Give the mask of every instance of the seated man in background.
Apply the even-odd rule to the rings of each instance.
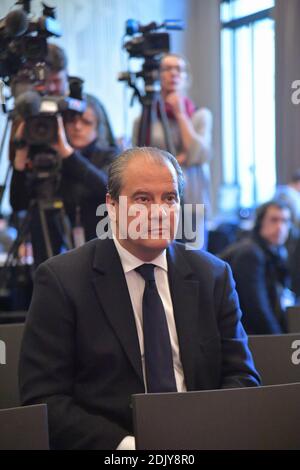
[[[274,200],[280,201],[284,203],[289,207],[291,211],[292,221],[296,227],[300,228],[300,168],[292,176],[291,180],[285,185],[281,185],[277,187],[274,197]]]
[[[54,44],[48,44],[48,53],[46,58],[47,72],[45,87],[48,95],[57,96],[66,96],[69,94],[68,67],[68,63],[66,55],[62,48]]]
[[[289,262],[291,277],[291,286],[296,295],[299,303],[300,299],[300,271],[299,267],[300,263],[300,169],[294,172],[290,181],[285,185],[281,185],[277,187],[274,199],[283,202],[288,205],[291,211],[293,225],[287,245],[287,247],[289,254]]]
[[[48,407],[51,447],[61,449],[134,449],[131,395],[139,393],[174,392],[255,386],[260,383],[247,343],[247,337],[240,322],[241,314],[230,269],[227,264],[205,252],[187,250],[183,244],[173,242],[177,227],[183,183],[182,171],[176,159],[167,152],[151,148],[135,148],[124,152],[112,164],[109,171],[107,203],[114,237],[91,241],[78,249],[48,260],[40,266],[36,273],[34,293],[27,320],[20,359],[20,391],[22,404],[47,403]]]
[[[219,256],[231,265],[243,314],[243,324],[248,334],[278,334],[286,332],[285,308],[293,303],[293,295],[289,289],[289,277],[285,244],[287,240],[291,223],[291,211],[286,204],[275,201],[271,201],[264,204],[258,208],[254,228],[251,236],[230,246]]]

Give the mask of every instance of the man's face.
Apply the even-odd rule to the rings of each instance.
[[[123,183],[119,200],[114,202],[108,194],[107,203],[112,204],[116,223],[116,236],[122,246],[134,255],[145,261],[150,261],[160,254],[174,238],[176,233],[180,206],[177,175],[175,169],[168,162],[161,164],[137,154],[127,165],[123,173]]]
[[[300,193],[300,181],[296,181],[294,184],[294,187],[296,190],[297,191]]]
[[[47,74],[46,83],[46,89],[48,94],[54,96],[66,96],[68,93],[68,77],[67,72],[66,70],[62,70],[58,72],[49,71]]]
[[[279,246],[284,244],[288,238],[290,226],[291,216],[289,209],[282,209],[275,206],[270,206],[267,210],[264,217],[261,225],[260,234],[262,238],[266,240],[270,244]]]

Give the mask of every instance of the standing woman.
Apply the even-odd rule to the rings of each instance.
[[[191,100],[185,96],[185,91],[191,78],[188,64],[182,56],[170,53],[162,57],[160,67],[161,91],[168,119],[171,137],[175,148],[177,159],[183,170],[186,182],[183,202],[187,204],[204,204],[206,221],[210,216],[210,176],[209,163],[212,156],[212,127],[213,123],[212,114],[207,108],[197,108]],[[162,125],[159,114],[158,119],[153,125],[151,131],[151,145],[166,150],[166,144]],[[138,121],[135,125],[134,135],[137,137]],[[138,139],[134,138],[136,144]]]

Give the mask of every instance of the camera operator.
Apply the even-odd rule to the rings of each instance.
[[[46,88],[48,95],[61,96],[65,96],[69,94],[69,87],[67,65],[68,67],[66,54],[62,48],[52,43],[47,45],[48,51],[46,59],[46,63],[48,70],[46,81]]]
[[[96,225],[98,221],[96,217],[96,209],[98,205],[105,202],[107,178],[106,171],[117,152],[117,147],[102,147],[100,133],[103,125],[102,120],[101,105],[95,97],[86,94],[87,109],[83,114],[75,113],[67,113],[64,123],[61,116],[58,116],[58,141],[52,147],[62,158],[61,180],[58,192],[61,196],[73,228],[78,222],[78,214],[80,217],[82,226],[84,230],[85,239],[88,240],[96,236]],[[16,150],[14,162],[14,170],[11,185],[11,204],[14,211],[27,210],[31,196],[26,177],[27,170],[30,170],[31,162],[28,158],[28,145]],[[47,258],[38,211],[31,220],[31,233],[34,256],[36,266]],[[63,241],[56,217],[48,217],[48,224],[53,250],[56,255],[61,251]],[[25,122],[21,122],[16,133],[16,140],[22,142]]]
[[[46,81],[46,90],[48,95],[59,96],[67,96],[69,93],[68,66],[67,57],[63,49],[55,44],[49,42],[48,47],[48,53],[46,59],[46,63],[48,70]],[[97,108],[100,116],[101,115],[100,123],[98,127],[98,138],[102,145],[107,146],[115,146],[116,142],[107,113],[102,103],[98,100]]]

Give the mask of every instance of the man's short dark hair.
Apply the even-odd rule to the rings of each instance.
[[[293,183],[297,183],[300,182],[300,169],[299,169],[295,171],[292,176],[292,181]]]
[[[63,49],[55,44],[48,44],[48,51],[46,59],[46,63],[49,68],[52,72],[59,72],[62,70],[66,70],[68,65],[67,57]]]
[[[290,207],[284,202],[276,200],[271,200],[259,206],[256,210],[256,214],[255,221],[253,229],[253,232],[258,235],[260,232],[263,221],[264,218],[267,212],[270,207],[275,207],[280,210],[289,210],[289,212],[291,212]]]
[[[118,158],[114,160],[109,169],[108,180],[108,192],[113,200],[118,200],[122,188],[123,174],[130,160],[137,155],[152,159],[154,161],[159,164],[165,164],[169,163],[174,168],[177,175],[178,189],[179,198],[181,197],[183,192],[184,180],[182,170],[175,157],[168,152],[154,147],[134,147],[121,153]]]

